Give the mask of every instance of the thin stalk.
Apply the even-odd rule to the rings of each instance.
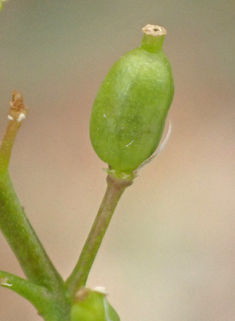
[[[24,105],[23,100],[23,96],[17,91],[13,91],[12,100],[11,102],[10,100],[10,108],[8,116],[9,121],[0,149],[0,172],[6,172],[8,169],[10,161],[13,146],[19,129],[22,123],[22,122],[26,117],[27,111],[27,107]]]
[[[8,168],[12,149],[17,133],[22,121],[25,117],[26,113],[26,107],[23,103],[23,97],[19,92],[14,91],[8,118],[10,119],[9,124],[0,149],[0,227],[4,235],[16,256],[27,278],[36,283],[55,290],[63,286],[63,280],[51,262],[37,236],[29,222],[17,197],[8,172]]]
[[[85,286],[89,273],[97,253],[102,241],[111,219],[118,202],[125,189],[132,184],[132,180],[125,180],[116,178],[108,174],[107,179],[107,188],[102,202],[92,227],[85,243],[78,261],[74,269],[69,277],[66,282],[71,297],[74,296],[80,287]]]
[[[32,303],[37,310],[39,315],[41,315],[45,321],[70,321],[69,313],[70,315],[71,304],[67,298],[62,299],[61,297],[54,293],[53,293],[45,287],[37,285],[33,282],[26,280],[15,275],[4,271],[0,271],[0,286],[7,288],[17,293]]]
[[[37,285],[34,283],[30,281],[24,279],[15,275],[4,271],[0,271],[0,286],[7,288],[17,293],[29,301],[37,308],[39,312],[43,311],[46,305],[49,305],[49,301],[51,300],[51,294],[47,288]]]
[[[3,171],[7,169],[8,169],[11,155],[12,148],[18,131],[21,125],[21,122],[11,121],[10,121],[7,128],[4,138],[1,145],[0,154],[0,170]]]
[[[63,281],[51,262],[37,236],[26,216],[22,207],[16,195],[8,173],[2,174],[1,172],[0,179],[0,227],[7,241],[11,247],[17,258],[27,278],[36,283],[47,287],[53,289],[57,288]]]

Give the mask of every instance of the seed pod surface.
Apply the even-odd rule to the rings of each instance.
[[[118,60],[111,68],[101,85],[93,105],[90,123],[90,136],[93,147],[98,156],[114,170],[125,173],[131,173],[141,165],[141,163],[151,156],[156,149],[160,141],[163,131],[166,117],[173,98],[174,88],[171,67],[169,62],[162,50],[162,45],[166,32],[164,28],[158,26],[148,25],[143,29],[144,34],[141,46],[127,53]]]
[[[77,301],[72,307],[70,316],[72,321],[120,321],[119,317],[116,312],[108,302],[105,294],[85,288],[83,288],[78,291]]]

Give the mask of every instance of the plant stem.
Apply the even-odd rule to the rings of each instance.
[[[11,156],[12,148],[14,144],[16,136],[21,125],[23,120],[26,118],[27,111],[27,107],[24,105],[23,101],[23,97],[19,92],[15,90],[12,95],[12,101],[10,101],[10,107],[8,117],[9,121],[7,129],[0,148],[0,172],[6,172],[8,169]]]
[[[25,117],[26,113],[26,107],[23,103],[23,97],[19,92],[14,91],[8,118],[10,119],[0,150],[0,227],[4,235],[19,261],[22,268],[27,278],[36,283],[55,290],[62,286],[63,281],[59,274],[54,267],[27,218],[14,190],[8,171],[8,168],[12,149],[17,133],[22,121]]]
[[[7,288],[17,293],[29,301],[36,307],[39,312],[43,311],[46,305],[49,305],[48,302],[51,298],[51,294],[47,288],[37,285],[36,284],[32,282],[19,277],[10,273],[4,271],[0,271],[0,286]]]
[[[7,288],[17,293],[32,303],[42,317],[46,321],[69,321],[70,319],[69,315],[71,307],[71,303],[65,298],[62,299],[60,293],[53,293],[45,287],[37,285],[33,282],[26,280],[15,275],[4,271],[0,271],[0,286]]]
[[[0,227],[4,235],[20,263],[21,266],[27,278],[36,283],[52,289],[62,284],[62,279],[52,264],[31,225],[28,220],[20,203],[16,195],[8,173],[2,174],[1,172],[0,179]]]
[[[2,143],[0,151],[0,170],[2,171],[7,169],[9,165],[11,155],[11,151],[17,134],[19,127],[20,129],[21,123],[21,122],[10,121],[8,126],[3,140]]]
[[[80,287],[85,286],[89,273],[108,226],[118,202],[126,187],[130,186],[133,181],[129,180],[119,179],[113,176],[109,175],[107,177],[107,189],[97,215],[94,222],[84,246],[78,261],[74,269],[69,277],[66,282],[71,297],[74,296]]]

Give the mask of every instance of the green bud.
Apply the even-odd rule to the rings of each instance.
[[[108,302],[106,298],[106,294],[98,291],[93,291],[87,288],[83,288],[78,291],[75,304],[72,307],[70,317],[71,315],[71,321],[120,321],[120,319],[116,312],[113,308]]]
[[[166,117],[172,101],[174,92],[174,86],[170,64],[162,49],[163,42],[166,31],[163,27],[151,25],[147,25],[143,29],[144,34],[141,46],[127,53],[114,63],[101,85],[94,102],[90,122],[90,136],[93,148],[99,157],[105,162],[109,164],[110,168],[118,172],[130,174],[134,171],[147,159],[153,154],[159,144],[164,128]]]

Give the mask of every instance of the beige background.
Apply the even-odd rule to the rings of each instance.
[[[141,38],[141,27],[148,23],[162,24],[168,31],[165,43],[165,51],[172,62],[176,91],[170,117],[173,124],[173,133],[165,150],[156,161],[143,170],[132,186],[124,193],[93,267],[88,283],[90,287],[101,285],[108,287],[110,301],[120,314],[122,321],[235,321],[235,315],[235,150],[235,61],[235,0],[167,0],[123,1],[103,0],[99,1],[71,0],[8,0],[0,14],[0,133],[2,138],[7,122],[7,111],[12,89],[18,89],[24,94],[30,113],[19,133],[11,162],[11,175],[19,197],[32,223],[56,266],[64,277],[68,276],[74,265],[93,220],[105,189],[105,174],[102,170],[105,166],[93,152],[89,139],[89,117],[93,100],[101,82],[113,62],[126,52],[140,44]],[[0,321],[40,321],[33,306],[10,290],[0,288]],[[24,276],[4,238],[0,234],[0,269]]]

